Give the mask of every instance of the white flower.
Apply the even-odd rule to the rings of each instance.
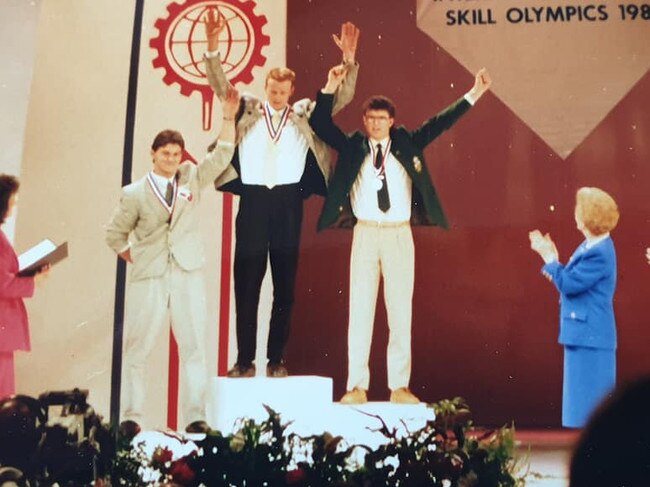
[[[395,456],[389,456],[391,457],[386,457],[384,460],[384,464],[390,466],[392,466],[396,470],[399,465],[399,459]]]

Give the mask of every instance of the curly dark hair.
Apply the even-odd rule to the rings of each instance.
[[[3,224],[7,215],[10,197],[17,192],[20,185],[18,179],[14,176],[6,174],[0,174],[0,224]]]

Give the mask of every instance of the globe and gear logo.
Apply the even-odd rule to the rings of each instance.
[[[166,70],[162,80],[168,85],[179,83],[181,94],[188,97],[196,90],[202,95],[202,108],[203,130],[208,131],[211,127],[213,99],[213,92],[208,82],[203,61],[203,55],[207,46],[207,40],[205,36],[204,21],[208,10],[217,8],[226,20],[227,24],[219,39],[221,57],[225,74],[233,85],[237,83],[249,84],[253,79],[252,69],[256,66],[263,66],[267,59],[261,52],[263,47],[269,45],[270,39],[262,30],[267,21],[265,16],[257,16],[254,12],[255,2],[251,0],[188,0],[182,4],[170,3],[167,7],[168,17],[157,19],[154,25],[160,34],[150,40],[149,46],[156,50],[157,55],[153,60],[153,67]]]

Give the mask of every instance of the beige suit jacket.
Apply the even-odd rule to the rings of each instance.
[[[310,149],[314,155],[320,171],[326,184],[329,182],[332,164],[331,154],[327,145],[315,135],[309,124],[309,118],[315,106],[315,102],[305,98],[294,103],[290,118],[307,141]],[[243,94],[242,99],[242,105],[236,126],[236,143],[238,144],[253,126],[263,115],[263,102],[251,94]],[[359,66],[355,63],[346,65],[347,75],[335,95],[333,110],[333,115],[350,103],[354,96]],[[225,75],[219,55],[212,57],[204,56],[207,77],[213,90],[218,97],[222,97],[231,85]],[[239,177],[234,166],[230,165],[215,182],[215,186],[219,187]]]
[[[220,175],[228,165],[234,153],[234,144],[219,141],[215,149],[198,165],[187,162],[180,166],[177,175],[177,193],[170,219],[169,212],[154,192],[146,177],[124,187],[120,201],[106,229],[106,242],[116,253],[120,253],[130,246],[132,262],[130,278],[135,280],[162,276],[173,259],[177,265],[188,272],[201,268],[205,260],[202,242],[199,231],[199,216],[198,207],[201,189],[212,185],[216,177]]]

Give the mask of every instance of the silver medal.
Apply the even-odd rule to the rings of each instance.
[[[375,188],[377,191],[381,189],[383,184],[383,178],[382,176],[378,176],[374,181],[374,184]]]

